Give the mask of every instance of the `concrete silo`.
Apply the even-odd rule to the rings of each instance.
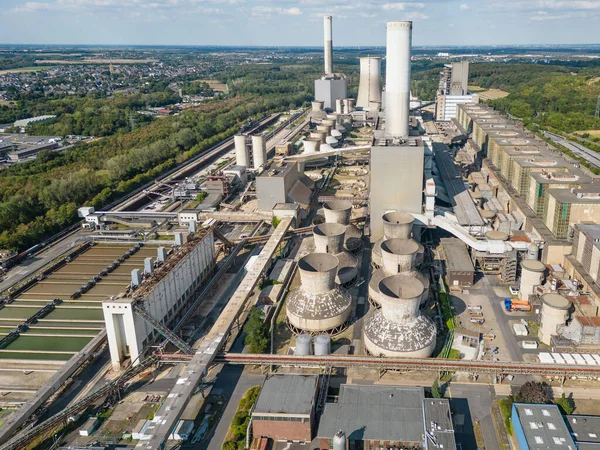
[[[246,142],[246,135],[234,135],[234,143],[236,158],[236,165],[247,167],[249,167],[249,161],[248,150]]]
[[[331,352],[331,337],[325,334],[321,334],[314,338],[314,355],[319,356],[329,355]]]
[[[358,97],[356,102],[356,106],[365,110],[379,110],[381,106],[382,93],[381,78],[381,57],[369,57],[360,57],[360,76],[358,93]]]
[[[316,253],[326,253],[334,255],[338,259],[339,263],[336,276],[336,281],[340,286],[347,287],[351,286],[356,280],[358,276],[358,261],[354,256],[345,250],[344,246],[346,226],[338,223],[323,223],[313,227],[313,234]]]
[[[293,332],[322,333],[337,333],[343,330],[351,312],[351,296],[337,287],[335,279],[339,263],[338,259],[333,255],[322,253],[314,253],[299,259],[298,268],[300,274],[301,284],[299,289],[290,293],[286,302],[286,314],[289,325]]]
[[[540,285],[543,283],[543,279],[546,267],[541,261],[535,260],[522,260],[521,265],[520,296],[521,300],[527,300],[534,292],[535,287]]]
[[[263,135],[252,135],[252,146],[253,164],[253,168],[257,169],[265,164],[266,160],[266,147],[265,140]]]
[[[436,326],[429,318],[420,314],[419,307],[424,288],[423,284],[414,277],[403,275],[395,275],[382,279],[379,284],[381,309],[376,310],[365,318],[364,329],[364,339],[365,347],[370,354],[392,357],[407,357],[422,358],[430,356],[435,346],[436,338]]]
[[[540,326],[538,334],[539,340],[546,345],[551,345],[551,336],[556,335],[558,326],[565,325],[571,305],[569,300],[561,295],[553,293],[549,293],[542,296],[542,306],[541,311]]]
[[[307,356],[312,354],[312,336],[309,334],[301,334],[296,336],[296,347],[295,354],[299,356]]]

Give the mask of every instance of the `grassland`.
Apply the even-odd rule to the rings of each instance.
[[[53,67],[51,66],[43,66],[39,65],[41,66],[31,67],[16,68],[12,69],[0,70],[0,75],[8,74],[13,73],[20,73],[35,72],[50,69]]]
[[[206,80],[202,79],[200,80],[196,80],[193,82],[198,83],[207,83],[212,90],[222,92],[227,92],[228,90],[227,85],[219,82],[216,80]]]

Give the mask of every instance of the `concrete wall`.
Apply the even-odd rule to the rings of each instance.
[[[143,307],[148,311],[153,318],[169,326],[178,318],[191,299],[191,296],[213,271],[215,261],[213,233],[209,233],[159,282],[155,285],[152,291],[148,293],[143,303]],[[145,345],[156,333],[152,326],[133,311],[134,301],[132,297],[103,301],[103,310],[112,363],[114,367],[119,367],[124,358],[129,355],[134,362],[143,354]]]
[[[423,190],[424,146],[412,146],[373,146],[371,152],[371,183],[370,192],[371,242],[375,242],[383,236],[383,222],[382,217],[385,212],[392,210],[421,214],[422,210],[423,198]]]
[[[347,85],[345,79],[319,79],[315,81],[315,99],[324,102],[324,108],[335,109],[336,101],[338,99],[342,99],[347,98]]]

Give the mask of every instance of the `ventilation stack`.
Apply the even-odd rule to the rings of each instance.
[[[264,165],[266,161],[266,149],[265,140],[263,135],[252,135],[252,146],[253,164],[253,168],[257,169]]]
[[[387,136],[404,138],[409,136],[410,85],[411,71],[412,21],[387,23],[386,60],[386,94],[385,117],[385,131]]]
[[[324,71],[325,75],[329,75],[333,74],[333,61],[332,38],[332,16],[324,16]]]
[[[344,240],[346,229],[344,225],[337,223],[323,223],[313,227],[313,234],[316,253],[326,253],[334,255],[339,261],[336,277],[336,282],[341,286],[347,288],[354,284],[358,276],[358,262],[355,256],[354,256],[344,249]]]
[[[234,135],[234,142],[236,158],[236,165],[247,167],[249,167],[249,162],[248,151],[246,143],[246,135]]]
[[[325,333],[336,334],[344,329],[351,312],[351,297],[339,288],[335,281],[339,261],[335,256],[324,253],[313,253],[300,259],[298,263],[298,269],[300,273],[301,287],[297,290],[290,293],[286,302],[286,316],[291,330],[295,333],[304,333],[316,334]]]
[[[325,221],[327,223],[337,223],[346,226],[345,233],[344,247],[349,253],[356,254],[363,248],[362,233],[351,221],[352,204],[348,201],[342,200],[334,200],[336,201],[325,202],[323,206]]]
[[[368,111],[373,110],[379,110],[381,107],[382,94],[381,79],[381,57],[360,57],[360,75],[358,95],[356,106]]]
[[[430,356],[435,347],[436,339],[436,327],[432,320],[420,314],[419,307],[424,289],[423,284],[417,279],[411,276],[401,275],[392,275],[381,280],[378,287],[380,292],[381,309],[376,310],[365,318],[364,329],[364,339],[365,347],[370,354],[378,356],[424,358]]]

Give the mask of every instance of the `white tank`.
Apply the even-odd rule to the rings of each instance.
[[[544,275],[546,268],[544,264],[540,261],[534,260],[523,260],[521,263],[521,267],[520,298],[525,300],[529,298],[534,292],[535,287],[542,284]]]
[[[357,102],[356,105],[364,110],[378,109],[381,105],[382,90],[381,83],[381,57],[360,57],[360,77]]]
[[[236,157],[236,165],[244,166],[245,167],[249,167],[248,155],[248,151],[246,143],[246,136],[242,135],[235,135],[234,138],[234,142]]]
[[[322,356],[331,354],[331,337],[325,334],[321,334],[314,338],[314,355],[318,356]]]
[[[538,260],[539,256],[539,249],[538,245],[534,243],[530,243],[527,248],[527,253],[526,255],[527,259],[532,260]]]
[[[411,73],[412,23],[404,20],[404,22],[387,22],[386,51],[386,94],[385,131],[387,136],[400,137],[407,137],[409,132],[410,87]]]
[[[301,334],[296,337],[296,350],[295,354],[299,356],[304,356],[311,355],[312,345],[311,346],[312,340],[312,336],[309,334]]]
[[[345,433],[341,430],[333,437],[333,449],[331,450],[347,450],[347,446]]]
[[[549,346],[551,342],[551,336],[556,335],[558,327],[565,324],[571,304],[568,299],[558,294],[550,293],[542,295],[542,304],[540,324],[538,335],[540,341]]]
[[[260,135],[253,135],[252,140],[253,168],[257,169],[265,164],[266,160],[266,147],[265,143],[264,136]]]

